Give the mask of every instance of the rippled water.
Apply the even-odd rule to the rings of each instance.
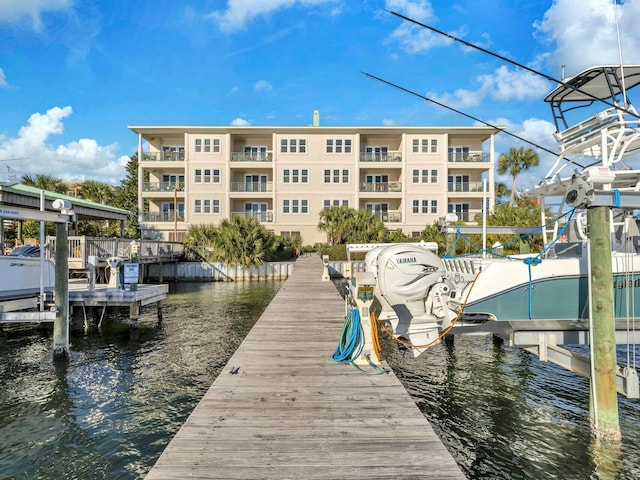
[[[162,323],[158,323],[155,308],[143,309],[137,330],[130,330],[126,317],[108,317],[102,331],[90,330],[87,335],[73,336],[68,365],[54,365],[52,361],[52,339],[51,328],[26,334],[0,334],[0,478],[25,479],[86,479],[90,478],[119,479],[143,478],[253,325],[282,283],[278,282],[247,283],[182,284],[165,301]]]
[[[142,479],[236,349],[282,283],[251,283],[182,284],[165,301],[163,322],[158,324],[154,309],[144,309],[137,330],[130,331],[126,318],[110,317],[101,332],[93,328],[87,335],[73,336],[69,364],[54,366],[51,357],[51,328],[18,335],[0,334],[0,478],[31,479]],[[493,343],[490,337],[456,337],[453,346],[437,345],[416,359],[401,353],[383,337],[385,353],[390,364],[470,479],[640,479],[640,401],[619,397],[620,417],[623,439],[619,449],[601,449],[590,440],[588,381],[519,349]]]
[[[491,337],[456,336],[454,345],[436,345],[416,359],[399,351],[387,341],[385,347],[387,358],[396,373],[465,473],[469,479],[640,479],[640,401],[619,397],[619,414],[623,440],[618,447],[599,446],[591,440],[589,417],[589,381],[553,364],[538,361],[537,357],[516,347],[510,347],[493,342]]]

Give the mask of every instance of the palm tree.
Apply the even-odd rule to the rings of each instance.
[[[21,183],[25,185],[35,187],[40,189],[54,192],[64,194],[66,194],[68,189],[63,183],[62,185],[62,180],[52,176],[48,175],[39,174],[34,177],[28,175],[24,175],[21,180]]]
[[[220,259],[228,264],[236,264],[246,268],[254,266],[261,266],[265,260],[265,253],[273,239],[262,225],[253,217],[246,217],[238,215],[233,217],[232,220],[224,219],[219,226],[219,231],[214,240],[215,249],[222,258]]]
[[[388,234],[383,222],[380,217],[372,212],[365,209],[360,209],[355,212],[350,221],[348,231],[348,243],[375,243],[384,242]]]
[[[84,199],[97,203],[106,204],[111,204],[114,197],[114,189],[111,185],[93,180],[86,180],[80,187],[79,192],[79,196]]]
[[[507,186],[507,185],[501,182],[496,182],[495,185],[495,195],[498,200],[499,200],[498,203],[502,203],[504,202],[503,198],[506,197],[510,197],[511,195],[511,191]]]
[[[317,226],[318,229],[325,232],[327,236],[327,241],[332,245],[342,244],[346,242],[349,230],[349,223],[353,216],[353,209],[345,206],[340,207],[326,208],[320,212],[320,220]]]
[[[508,173],[513,177],[510,200],[511,204],[514,205],[516,186],[516,180],[521,171],[526,170],[531,167],[538,165],[538,156],[533,149],[521,147],[517,149],[515,147],[511,147],[508,153],[499,155],[498,172],[501,175]]]

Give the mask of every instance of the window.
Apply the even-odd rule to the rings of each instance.
[[[290,171],[289,169],[285,169],[283,172],[283,183],[290,183]]]
[[[305,214],[308,213],[308,200],[304,199],[302,199],[301,202],[301,213]]]
[[[436,200],[431,200],[431,214],[437,214],[438,212],[438,201]]]
[[[215,153],[219,153],[220,151],[220,139],[213,139],[213,152]]]
[[[419,213],[419,200],[413,200],[412,205],[412,213],[417,214]]]
[[[420,179],[419,171],[418,169],[414,169],[412,172],[412,182],[415,183],[419,183]]]
[[[205,199],[203,205],[203,213],[210,213],[211,211],[211,200],[207,199]]]
[[[295,200],[292,200],[292,204],[291,213],[299,213],[299,202],[297,199],[293,199]]]
[[[297,169],[293,169],[292,172],[292,183],[299,183],[299,170]]]
[[[437,139],[432,139],[431,142],[431,153],[437,153],[438,149],[438,143]]]
[[[204,169],[204,173],[203,180],[204,183],[211,183],[211,169]]]
[[[438,183],[438,170],[436,169],[432,169],[431,172],[430,183]]]
[[[342,182],[345,183],[349,183],[349,171],[348,169],[344,169],[342,172]]]
[[[211,152],[211,139],[204,139],[204,152]]]
[[[290,202],[288,199],[284,199],[286,200],[283,200],[283,213],[286,214],[290,213]]]
[[[302,169],[301,172],[301,183],[308,183],[308,170],[306,169]]]
[[[201,183],[202,181],[202,170],[200,169],[195,169],[194,176],[194,182],[197,183]]]
[[[352,139],[326,139],[326,153],[352,153]]]
[[[195,201],[194,199],[194,213],[198,214],[201,213],[202,213],[202,202],[200,199],[196,199]]]
[[[334,171],[333,169],[333,182],[335,183],[339,183],[340,181],[340,171],[339,169],[335,169]]]
[[[349,201],[347,200],[341,200],[337,199],[331,200],[326,198],[323,202],[323,208],[326,209],[335,208],[339,208],[342,204],[342,206],[347,207],[349,206]]]
[[[195,139],[195,143],[194,150],[197,154],[198,153],[202,151],[202,139]]]
[[[213,169],[213,173],[212,180],[213,183],[220,183],[220,169]]]
[[[220,200],[216,199],[214,199],[213,202],[213,213],[215,213],[219,214],[220,212]]]
[[[331,181],[331,170],[327,169],[325,169],[324,172],[324,183],[330,183]]]
[[[280,145],[280,149],[281,153],[306,153],[306,139],[281,139]]]
[[[422,200],[422,206],[421,213],[425,214],[429,212],[428,207],[429,207],[429,203],[428,200]]]

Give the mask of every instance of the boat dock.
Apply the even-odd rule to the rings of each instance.
[[[332,355],[340,339],[345,315],[345,304],[332,282],[322,281],[323,265],[318,257],[298,258],[294,270],[205,395],[148,473],[146,479],[222,478],[227,479],[335,479],[356,476],[367,478],[465,479],[463,473],[393,372],[381,375],[365,375],[349,365],[333,362]]]

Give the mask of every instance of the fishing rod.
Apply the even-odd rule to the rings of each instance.
[[[391,10],[385,10],[389,13],[410,22],[439,34],[470,47],[481,51],[499,59],[542,77],[552,82],[569,88],[596,101],[599,101],[607,105],[634,117],[640,120],[640,115],[616,104],[603,99],[570,84],[538,71],[510,59],[506,57],[490,51],[482,47],[473,44],[455,36],[447,33]]]
[[[444,104],[401,86],[366,72],[362,72],[365,76],[383,83],[405,92],[434,104],[445,108],[466,117],[490,127],[498,130],[517,139],[527,143],[546,152],[558,157],[560,154],[549,149],[508,131],[501,127],[492,124]],[[584,166],[572,160],[567,158],[569,162],[579,167],[584,169]]]

